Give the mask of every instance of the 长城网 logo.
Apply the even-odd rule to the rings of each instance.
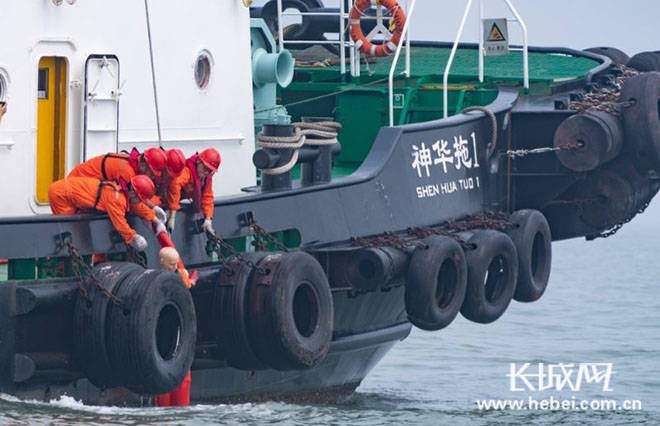
[[[578,392],[587,386],[599,386],[603,392],[612,392],[611,381],[614,372],[612,363],[540,363],[536,364],[528,363],[511,363],[508,377],[511,391],[516,392],[528,391],[567,390]]]

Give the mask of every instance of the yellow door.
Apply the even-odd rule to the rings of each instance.
[[[67,68],[65,58],[49,57],[40,59],[38,70],[37,100],[38,104],[37,133],[37,160],[36,183],[36,201],[43,204],[48,204],[48,189],[51,183],[64,177],[64,164],[66,125]]]

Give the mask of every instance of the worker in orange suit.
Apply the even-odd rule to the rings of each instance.
[[[186,166],[182,171],[179,177],[173,182],[168,192],[167,203],[169,210],[167,226],[170,231],[174,229],[176,213],[181,208],[180,199],[191,199],[195,213],[202,213],[204,217],[202,228],[205,232],[215,234],[212,222],[214,210],[214,198],[212,184],[213,174],[217,172],[222,158],[215,148],[208,148],[203,151],[194,155],[186,160]]]
[[[123,153],[111,153],[94,157],[76,166],[67,177],[86,177],[95,178],[103,181],[112,180],[128,182],[136,175],[145,175],[157,184],[167,166],[167,158],[164,151],[159,148],[148,148],[141,155],[137,149],[133,148],[129,154]],[[155,217],[162,222],[166,222],[166,215],[164,210],[158,206],[159,202],[158,198],[150,197],[134,207],[137,214],[146,220],[153,221]]]
[[[165,152],[167,160],[165,169],[164,170],[157,186],[157,196],[159,197],[163,207],[167,209],[168,193],[169,189],[173,185],[175,180],[179,177],[186,166],[186,159],[184,153],[179,149],[170,149]]]
[[[151,179],[144,175],[136,175],[127,183],[111,181],[101,181],[95,178],[81,177],[71,177],[54,182],[49,188],[49,199],[52,212],[56,215],[69,215],[91,210],[95,210],[106,213],[114,227],[119,233],[126,244],[139,251],[145,250],[147,246],[147,240],[130,227],[126,219],[126,214],[139,203],[149,199],[154,195],[155,187]],[[165,231],[164,224],[158,222],[157,231]]]

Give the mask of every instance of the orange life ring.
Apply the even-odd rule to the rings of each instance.
[[[391,55],[395,50],[401,38],[403,29],[406,19],[405,13],[396,0],[357,0],[354,4],[349,15],[350,31],[351,38],[356,44],[360,51],[367,55],[382,57]],[[394,30],[391,38],[380,45],[373,44],[364,34],[361,28],[360,21],[365,11],[371,7],[381,5],[389,11],[394,21]]]

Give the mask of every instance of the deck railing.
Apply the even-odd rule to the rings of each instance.
[[[467,17],[473,4],[473,0],[468,0],[451,52],[449,59],[446,65],[443,77],[443,110],[444,118],[448,118],[448,88],[449,76],[453,63],[458,45],[462,37]],[[521,16],[513,5],[511,0],[503,0],[516,19],[509,19],[506,21],[520,24],[523,35],[523,83],[525,91],[529,91],[529,67],[528,44],[528,36],[527,27]],[[480,82],[484,82],[484,54],[484,43],[485,45],[483,24],[484,14],[484,0],[479,0],[479,65],[479,78]]]

